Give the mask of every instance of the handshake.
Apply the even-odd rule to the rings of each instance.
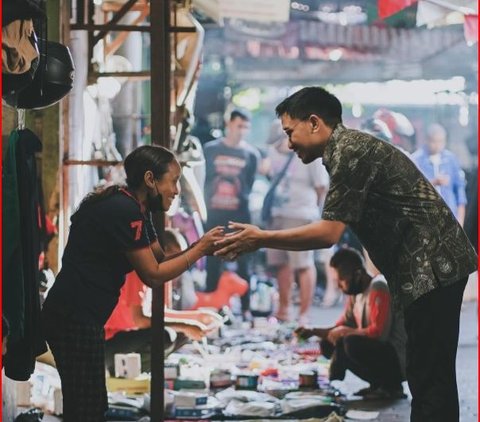
[[[261,246],[260,241],[262,237],[263,231],[254,225],[231,222],[230,221],[226,228],[224,226],[217,226],[208,231],[197,243],[201,246],[202,250],[205,255],[215,255],[227,260],[232,260],[237,259],[238,255],[256,250]],[[225,234],[225,228],[232,231]]]

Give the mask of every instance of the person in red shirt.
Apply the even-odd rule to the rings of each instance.
[[[405,378],[401,363],[404,359],[405,335],[402,336],[402,327],[391,310],[391,297],[385,278],[380,274],[370,275],[366,270],[363,258],[357,250],[350,248],[341,248],[332,257],[330,263],[339,288],[347,297],[344,311],[333,327],[327,328],[313,328],[299,327],[295,332],[300,338],[321,337],[321,351],[324,357],[331,358],[329,380],[343,380],[347,369],[362,379],[370,383],[370,387],[355,393],[366,398],[404,398],[402,382]]]
[[[136,272],[133,271],[126,276],[126,280],[121,290],[119,300],[113,312],[104,327],[105,331],[105,365],[111,376],[114,376],[114,356],[118,353],[139,353],[141,357],[141,367],[143,372],[151,372],[151,318],[143,313],[143,303],[148,287],[141,281]],[[180,253],[182,249],[179,236],[174,230],[166,229],[164,234],[165,242],[165,253],[166,257]],[[172,339],[171,330],[165,329],[165,346],[174,346],[167,348],[170,352],[184,344],[188,340],[183,333],[176,333]],[[166,285],[166,295],[168,289]]]

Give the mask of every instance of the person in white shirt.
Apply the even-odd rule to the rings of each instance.
[[[295,227],[310,223],[318,219],[323,205],[325,195],[328,189],[328,175],[321,161],[317,161],[305,166],[295,154],[289,163],[283,176],[276,187],[271,213],[272,217],[268,224],[270,229],[282,229]],[[279,290],[279,308],[276,316],[281,320],[290,320],[290,309],[291,290],[293,282],[297,276],[300,289],[300,298],[299,323],[304,324],[308,322],[308,314],[314,294],[316,282],[316,271],[313,251],[293,251],[267,250],[267,264],[274,268],[278,282]],[[282,128],[280,120],[275,120],[272,124],[269,137],[267,141],[270,146],[268,153],[271,165],[270,174],[273,182],[284,168],[292,153],[288,150],[288,138]]]

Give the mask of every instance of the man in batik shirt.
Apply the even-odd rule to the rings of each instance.
[[[326,199],[321,220],[298,228],[274,231],[261,230],[254,225],[231,223],[230,227],[239,231],[216,242],[220,249],[215,253],[233,260],[240,253],[263,247],[290,250],[303,250],[329,247],[337,242],[347,225],[353,230],[368,251],[373,262],[387,279],[394,303],[403,308],[408,339],[407,352],[407,378],[413,398],[412,403],[411,421],[458,421],[459,413],[455,366],[458,339],[460,310],[464,288],[469,274],[476,270],[477,257],[465,234],[452,213],[435,189],[408,157],[393,146],[368,134],[346,128],[342,123],[342,108],[338,99],[324,89],[317,87],[307,87],[290,96],[277,106],[276,111],[289,138],[289,146],[306,164],[321,157],[330,177],[330,186]]]

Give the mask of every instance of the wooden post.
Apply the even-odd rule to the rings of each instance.
[[[170,0],[157,0],[150,2],[150,21],[151,29],[150,33],[151,53],[151,131],[152,143],[170,148],[170,42],[169,38],[170,14]],[[158,288],[154,288],[152,294],[152,326],[151,367],[151,421],[164,421],[164,290],[163,286]],[[154,223],[159,234],[164,232],[165,216],[162,214],[154,217]]]

